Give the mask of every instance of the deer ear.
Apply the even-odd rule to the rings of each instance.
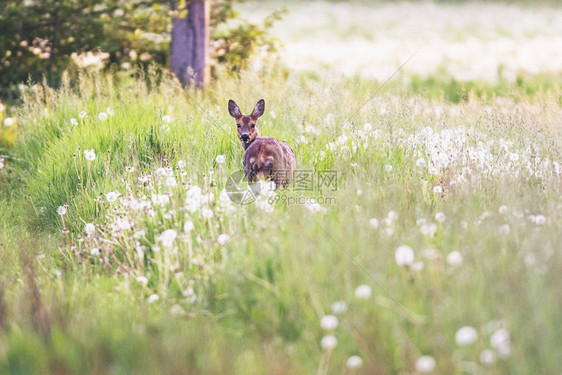
[[[262,116],[265,110],[265,103],[264,99],[260,99],[257,103],[251,115],[254,119],[256,119]]]
[[[236,119],[242,116],[241,112],[238,106],[233,100],[229,100],[228,104],[228,108],[230,115]]]

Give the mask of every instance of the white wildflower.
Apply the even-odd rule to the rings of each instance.
[[[326,315],[328,316],[324,316],[321,320],[321,325],[322,329],[329,331],[331,331],[335,329],[338,325],[338,320],[336,316],[332,315]]]
[[[434,358],[431,356],[426,355],[419,357],[416,361],[415,365],[416,371],[417,371],[421,373],[428,373],[433,372],[436,366],[436,362]]]
[[[90,236],[95,233],[95,225],[91,223],[87,223],[85,226],[84,232],[89,236]]]
[[[347,305],[345,301],[337,301],[333,303],[331,307],[333,313],[337,315],[339,315],[343,313],[347,310]]]
[[[414,260],[414,253],[412,248],[406,245],[402,245],[397,248],[395,252],[395,260],[398,266],[409,266],[413,264]]]
[[[120,194],[118,191],[114,191],[106,194],[106,198],[109,203],[112,203],[116,201]]]
[[[495,331],[492,335],[490,339],[490,343],[492,347],[498,351],[499,357],[503,358],[508,357],[511,353],[510,336],[508,331],[504,328],[500,328]]]
[[[201,210],[201,214],[203,218],[208,219],[212,218],[214,214],[212,210],[211,209],[207,207],[203,207]]]
[[[375,229],[377,229],[379,226],[379,220],[375,218],[371,218],[369,221],[369,224]]]
[[[95,152],[92,148],[91,150],[85,150],[84,153],[86,160],[91,161],[95,160],[96,154],[95,156]]]
[[[434,223],[429,223],[421,225],[420,230],[421,233],[428,236],[433,237],[437,229],[437,225]]]
[[[99,120],[103,121],[107,120],[108,116],[106,112],[100,112],[98,115]]]
[[[188,221],[184,224],[183,229],[186,234],[194,229],[194,225],[192,221]]]
[[[172,229],[168,229],[163,232],[157,237],[157,240],[162,243],[162,246],[166,247],[164,248],[168,248],[172,247],[177,236],[177,232]]]
[[[144,276],[138,276],[137,278],[136,276],[136,281],[145,286],[147,285],[148,281],[148,279]]]
[[[385,167],[384,167],[386,172],[391,172],[393,168],[392,165],[385,165]]]
[[[216,163],[221,164],[225,163],[226,159],[227,158],[223,155],[220,155],[216,156]]]
[[[13,126],[14,122],[14,119],[10,117],[8,117],[4,119],[4,126],[9,127]]]
[[[540,225],[544,225],[546,223],[546,219],[545,216],[541,215],[537,215],[536,217],[535,215],[535,221],[534,219],[535,224]]]
[[[221,245],[223,245],[230,241],[230,236],[227,234],[220,234],[217,239],[217,242]]]
[[[360,356],[355,355],[350,357],[349,357],[346,362],[346,367],[350,369],[355,369],[361,367],[363,363],[363,362]]]
[[[467,346],[472,344],[476,341],[478,337],[478,333],[477,332],[474,328],[469,326],[466,326],[461,328],[456,332],[455,336],[455,340],[458,346]]]
[[[91,255],[96,257],[100,256],[100,250],[98,248],[95,248],[91,249],[90,253]]]
[[[332,335],[328,335],[324,337],[323,337],[321,341],[321,347],[326,350],[334,349],[337,344],[337,339]]]
[[[445,221],[446,217],[446,216],[443,212],[439,212],[435,215],[435,219],[439,222],[441,223]]]
[[[165,185],[168,187],[173,187],[177,185],[177,182],[175,178],[171,176],[169,178],[168,176],[165,182]]]
[[[481,352],[479,358],[481,363],[485,365],[489,365],[494,363],[496,360],[496,355],[492,350],[486,349]]]
[[[79,124],[78,123],[76,119],[77,118],[71,118],[70,121],[71,125],[75,126]]]
[[[62,216],[66,214],[67,210],[65,206],[59,206],[57,210],[57,213]]]
[[[454,267],[458,267],[462,265],[463,263],[463,258],[461,253],[457,251],[453,251],[447,255],[447,263],[452,266]]]
[[[355,293],[355,297],[362,299],[366,299],[370,298],[371,294],[372,291],[370,286],[365,284],[363,284],[356,288]]]
[[[147,300],[149,304],[151,304],[159,300],[160,299],[159,295],[155,294],[153,294],[149,296],[148,300]]]

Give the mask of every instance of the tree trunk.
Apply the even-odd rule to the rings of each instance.
[[[194,83],[198,86],[204,85],[210,79],[210,73],[208,61],[209,37],[209,5],[207,0],[191,0],[186,4],[186,0],[178,0],[177,14],[172,21],[171,58],[171,70],[178,78],[184,86]]]

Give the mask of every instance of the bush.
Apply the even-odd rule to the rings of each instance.
[[[47,85],[56,87],[60,84],[62,73],[68,69],[75,72],[75,66],[86,67],[98,70],[119,69],[128,70],[136,64],[143,65],[155,62],[167,66],[171,34],[170,3],[166,2],[139,0],[88,0],[66,1],[55,0],[29,1],[21,5],[20,1],[8,0],[0,8],[0,51],[5,51],[0,57],[0,97],[12,99],[18,96],[18,84],[24,81],[39,82],[45,77]],[[211,6],[213,32],[211,53],[217,64],[228,66],[229,71],[239,71],[258,47],[270,52],[275,50],[275,40],[266,33],[276,19],[280,18],[281,12],[277,11],[266,18],[263,25],[253,24],[239,18],[239,14],[233,10],[233,0],[213,0]],[[235,26],[229,23],[235,18],[239,21]]]

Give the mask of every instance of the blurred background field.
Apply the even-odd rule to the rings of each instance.
[[[108,2],[111,13],[77,26],[97,31],[81,45],[72,40],[59,56],[45,39],[23,42],[7,32],[18,19],[13,1],[4,5],[16,13],[0,16],[0,45],[9,45],[1,60],[2,104],[0,108],[0,373],[21,374],[423,374],[556,374],[560,373],[561,311],[562,135],[562,9],[557,1],[464,2],[304,1],[217,2],[212,25],[212,80],[203,88],[185,87],[168,76],[170,14],[153,4],[134,12],[120,2]],[[267,108],[258,124],[261,134],[286,140],[294,149],[299,170],[337,172],[337,188],[263,192],[254,204],[239,206],[230,201],[225,190],[228,175],[241,170],[243,153],[226,104],[232,97],[246,114],[263,97]]]

